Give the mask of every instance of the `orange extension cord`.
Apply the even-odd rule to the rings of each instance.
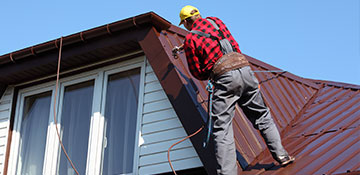
[[[60,67],[61,59],[62,47],[63,37],[61,37],[60,42],[59,52],[58,63],[57,71],[56,84],[54,99],[54,120],[56,131],[58,138],[59,141],[62,149],[65,155],[72,167],[76,173],[78,175],[79,175],[79,173],[75,167],[68,154],[64,146],[60,137],[59,131],[57,126],[56,109],[56,100],[58,88],[59,77]]]
[[[168,161],[172,170],[175,175],[177,175],[176,171],[174,169],[170,159],[170,151],[172,148],[173,147],[178,144],[186,140],[187,139],[192,137],[200,132],[204,127],[203,125],[202,127],[197,130],[197,131],[192,134],[188,136],[187,136],[181,140],[177,142],[170,146],[167,153]]]
[[[177,175],[176,171],[175,171],[171,162],[170,155],[170,151],[173,147],[182,142],[185,141],[185,140],[190,138],[199,133],[204,127],[203,125],[202,127],[197,130],[197,131],[192,134],[188,136],[187,136],[181,140],[177,142],[170,146],[167,152],[167,154],[168,162],[174,174],[175,175]],[[259,90],[260,88],[260,83],[258,86]]]
[[[64,146],[60,137],[59,131],[57,126],[56,107],[56,99],[57,95],[59,78],[60,68],[61,58],[63,37],[61,37],[60,42],[59,52],[58,63],[57,71],[56,84],[54,99],[54,121],[57,135],[62,149],[66,157],[77,175],[79,175],[79,173],[75,167],[68,154]],[[173,147],[182,142],[192,137],[200,132],[204,127],[203,125],[202,127],[192,134],[188,136],[170,146],[167,152],[168,161],[171,168],[174,174],[177,175],[176,171],[175,171],[171,162],[170,155],[170,151]],[[259,85],[259,90],[260,88],[260,84],[263,82],[260,82]]]
[[[58,89],[59,80],[60,68],[61,58],[63,37],[61,37],[60,42],[59,52],[58,63],[56,81],[56,85],[54,99],[54,121],[57,135],[62,149],[67,159],[76,173],[78,175],[79,175],[79,173],[75,167],[75,166],[71,160],[62,142],[59,131],[57,126],[56,107],[56,100]],[[177,175],[176,171],[174,169],[170,159],[170,151],[173,147],[182,142],[192,137],[200,132],[204,127],[203,125],[202,127],[192,134],[175,143],[169,147],[167,157],[168,157],[168,161],[174,174]]]
[[[177,175],[176,171],[175,171],[171,162],[170,155],[170,150],[176,145],[186,140],[187,139],[188,139],[199,133],[204,127],[203,125],[202,127],[197,130],[197,131],[192,134],[188,136],[187,136],[181,140],[177,142],[170,146],[167,152],[167,154],[168,162],[174,174],[175,175]],[[258,86],[258,87],[260,91],[260,84],[263,82],[260,82]]]

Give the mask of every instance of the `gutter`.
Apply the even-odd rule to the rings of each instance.
[[[65,46],[77,43],[85,42],[92,39],[97,38],[101,36],[107,35],[111,36],[124,30],[132,28],[136,29],[145,26],[153,26],[159,31],[167,29],[171,27],[171,23],[153,12],[149,12],[144,14],[143,14],[105,25],[84,31],[78,33],[63,37],[63,46]],[[27,59],[42,53],[47,52],[54,50],[58,50],[60,42],[60,38],[54,40],[33,46],[13,52],[0,56],[0,66],[7,64],[15,64],[19,61],[23,59]]]

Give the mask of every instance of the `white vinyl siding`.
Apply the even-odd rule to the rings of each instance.
[[[3,95],[0,99],[0,175],[2,175],[3,174],[5,158],[5,155],[7,147],[9,121],[10,117],[12,103],[13,93],[13,87],[7,87],[7,88]]]
[[[139,165],[139,174],[157,174],[171,171],[167,158],[167,151],[170,146],[186,136],[187,135],[181,123],[172,106],[153,71],[149,63],[146,64],[146,69],[144,89],[144,99],[141,129],[141,139],[144,143],[140,146]],[[170,153],[170,155],[173,165],[176,170],[181,170],[203,166],[194,148],[189,140],[187,140],[182,143],[174,147]]]
[[[126,67],[130,66],[132,68],[141,67],[141,76],[139,96],[139,118],[136,131],[139,132],[136,136],[136,144],[134,164],[134,174],[157,174],[171,171],[167,158],[167,149],[174,143],[187,136],[187,135],[179,119],[151,67],[144,57],[143,57],[121,63],[65,78],[60,80],[60,90],[65,87],[66,82],[74,81],[81,82],[90,79],[95,79],[100,78],[99,82],[109,74],[122,71],[122,67]],[[7,138],[13,95],[13,87],[8,87],[0,101],[0,175],[3,174]],[[176,170],[181,170],[203,166],[189,139],[174,147],[171,152],[171,159]],[[103,132],[90,132],[90,139],[92,144],[89,144],[89,149],[90,155],[88,155],[87,170],[87,174],[101,174],[101,151],[97,150],[103,146]],[[60,149],[53,124],[53,117],[51,113],[49,131],[47,141],[48,146],[46,152],[44,170],[47,174],[56,174],[57,156]],[[102,107],[93,108],[93,114],[91,118],[91,126],[90,130],[103,131],[104,119]],[[95,102],[98,107],[101,102],[102,86],[95,86]],[[46,85],[53,87],[54,82],[49,82],[44,85],[37,85],[42,87]],[[9,163],[15,166],[17,162],[10,159]],[[10,174],[14,174],[15,167],[9,166],[12,171]],[[33,91],[36,87],[30,87],[28,91]],[[57,96],[61,98],[59,91]],[[13,139],[14,144],[18,143]],[[59,120],[60,114],[57,115]],[[57,103],[59,105],[59,98]],[[60,122],[58,124],[60,129]]]

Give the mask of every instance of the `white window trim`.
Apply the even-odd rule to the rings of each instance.
[[[104,119],[105,99],[107,79],[108,75],[136,68],[140,68],[140,81],[138,105],[136,129],[135,147],[134,151],[133,174],[138,174],[138,162],[140,149],[139,144],[139,136],[141,125],[143,102],[143,98],[146,60],[144,55],[136,58],[93,70],[68,77],[63,78],[59,80],[59,87],[56,101],[57,119],[58,127],[60,130],[61,113],[62,101],[64,90],[66,86],[90,80],[94,80],[94,89],[92,109],[92,115],[90,121],[89,141],[86,168],[86,174],[101,174],[102,149],[104,137]],[[13,134],[12,135],[12,140],[9,159],[8,174],[11,175],[16,173],[17,164],[19,156],[20,137],[20,133],[22,109],[24,104],[24,100],[26,96],[33,95],[48,91],[52,91],[48,129],[47,133],[45,153],[43,169],[43,174],[55,175],[57,171],[57,164],[61,150],[55,128],[53,112],[55,87],[55,81],[52,81],[19,90],[17,100]]]
[[[48,117],[52,116],[51,114],[51,110],[53,110],[53,96],[54,90],[50,83],[48,83],[42,86],[36,86],[29,88],[21,90],[19,90],[19,94],[17,100],[16,111],[14,123],[14,128],[12,134],[12,143],[10,149],[10,153],[8,170],[8,174],[14,174],[16,173],[16,169],[18,165],[18,161],[20,154],[20,142],[21,144],[20,135],[20,129],[22,120],[21,120],[20,116],[22,116],[23,110],[24,101],[25,97],[49,91],[53,92],[52,93],[50,108],[50,116]],[[47,144],[48,144],[49,134],[47,134],[46,143]],[[50,119],[49,117],[48,125],[50,125]],[[46,155],[44,158],[44,162],[46,161]],[[45,163],[42,167],[45,168]],[[49,133],[49,126],[47,132]],[[46,149],[45,152],[46,154]]]
[[[133,173],[134,174],[139,174],[138,171],[140,169],[138,169],[140,150],[140,146],[139,141],[140,143],[141,129],[141,125],[143,117],[143,107],[144,93],[145,83],[146,65],[146,58],[144,58],[141,66],[140,77],[140,81],[139,85],[140,85],[139,89],[139,93],[137,117],[136,132],[135,137],[136,135],[134,147],[135,146],[134,152]]]
[[[65,87],[84,82],[93,80],[94,82],[94,88],[93,97],[94,97],[96,93],[95,88],[96,86],[99,82],[97,78],[98,76],[95,74],[88,74],[88,76],[87,77],[85,73],[84,76],[76,79],[73,77],[60,81],[59,90],[60,88],[60,93],[58,97],[56,102],[57,106],[57,118],[58,128],[60,135],[61,136],[62,136],[61,127],[61,122],[62,110],[59,110],[63,108],[63,102]],[[55,175],[57,173],[59,166],[60,157],[62,149],[59,145],[60,144],[58,139],[54,139],[56,140],[52,148],[56,148],[49,152],[51,153],[55,153],[53,155],[51,167],[51,171],[55,171]],[[93,112],[94,107],[95,99],[93,98],[93,103],[91,109],[91,114],[94,114],[94,110]],[[90,139],[90,132],[89,130],[88,149],[88,156],[89,154],[89,145],[91,144]],[[92,124],[90,122],[90,129]],[[55,135],[56,138],[59,138],[57,137],[59,136]],[[55,130],[55,134],[57,134],[56,132]],[[89,157],[86,158],[89,159]],[[85,168],[88,169],[88,167]],[[91,117],[90,120],[91,122]]]
[[[141,127],[141,125],[143,102],[144,83],[145,79],[145,66],[146,60],[144,59],[143,58],[142,62],[138,62],[138,63],[125,66],[116,68],[111,68],[105,71],[104,72],[104,81],[102,82],[108,82],[108,76],[114,74],[118,73],[137,68],[140,68],[140,81],[139,86],[140,84],[139,91],[137,116],[136,129],[136,133],[135,144],[133,164],[133,173],[130,174],[137,174],[138,168],[138,161],[139,151],[140,147],[138,146],[139,138],[139,134]],[[101,105],[100,113],[103,114],[105,113],[105,107],[106,95],[107,83],[104,83],[102,92],[103,102]],[[96,174],[100,174],[102,170],[102,156],[101,159],[99,159],[93,164],[97,165],[94,167],[100,167],[100,169],[95,169]],[[102,126],[100,127],[104,127],[104,125],[105,117],[102,115],[100,115],[100,121],[102,122]],[[103,132],[103,140],[102,140],[97,143],[101,143],[102,147],[104,146],[105,132]],[[102,152],[97,154],[103,155],[103,150],[101,150]],[[102,131],[105,131],[105,128],[102,128]]]

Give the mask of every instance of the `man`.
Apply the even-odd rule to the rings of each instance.
[[[238,45],[225,25],[220,19],[213,17],[202,18],[197,8],[190,6],[186,6],[181,9],[180,16],[181,21],[179,25],[183,24],[186,29],[191,31],[185,38],[183,47],[185,51],[190,71],[194,77],[200,80],[205,80],[209,79],[213,82],[214,88],[212,114],[214,122],[213,133],[216,148],[217,170],[217,174],[237,174],[236,155],[236,150],[234,140],[232,122],[236,103],[240,106],[245,114],[252,123],[254,127],[260,131],[273,157],[282,167],[296,160],[289,155],[282,145],[279,133],[272,119],[269,109],[264,102],[258,86],[258,81],[251,70],[248,62],[244,56],[240,54],[241,52]]]

